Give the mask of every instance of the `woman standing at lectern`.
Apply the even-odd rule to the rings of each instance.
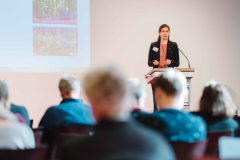
[[[179,52],[178,48],[177,43],[173,42],[169,40],[170,34],[170,27],[166,24],[164,24],[160,26],[159,29],[158,34],[159,32],[158,40],[155,42],[151,43],[149,51],[148,60],[148,64],[150,67],[157,68],[166,68],[170,67],[175,68],[173,67],[178,67],[180,63],[179,62]],[[155,86],[152,83],[153,98],[154,106],[154,110],[157,110],[157,105],[154,99]]]

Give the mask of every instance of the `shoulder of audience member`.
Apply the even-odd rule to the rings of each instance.
[[[28,112],[25,106],[16,105],[12,103],[11,103],[10,107],[10,111],[15,112],[21,113],[27,115],[28,115]]]
[[[205,132],[207,130],[206,127],[207,129],[206,125],[207,126],[205,121],[201,116],[190,113],[188,113],[190,117],[191,122],[195,124],[201,125],[201,123],[204,127]]]
[[[144,113],[140,114],[134,118],[139,122],[139,123],[145,125],[143,126],[147,126],[151,128],[151,131],[153,128],[157,129],[158,128],[162,128],[160,127],[165,126],[165,124],[163,120],[159,117],[158,113],[154,113],[156,112],[152,113]]]
[[[49,116],[53,114],[58,110],[57,107],[58,106],[52,106],[50,107],[45,111],[44,116]]]
[[[233,118],[232,117],[228,117],[227,120],[228,122],[226,123],[230,123],[233,127],[235,129],[239,128],[239,123]]]
[[[27,108],[25,106],[17,105],[12,103],[10,105],[12,106],[10,108],[25,109]]]

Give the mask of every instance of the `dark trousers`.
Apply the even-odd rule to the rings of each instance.
[[[155,84],[151,84],[152,89],[153,101],[154,107],[154,111],[158,110],[157,109],[157,104],[155,100]]]

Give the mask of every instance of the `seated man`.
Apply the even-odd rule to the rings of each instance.
[[[161,76],[156,79],[155,84],[156,88],[155,93],[155,97],[159,110],[151,114],[143,114],[138,116],[137,119],[142,123],[162,133],[171,141],[193,142],[196,141],[204,140],[206,136],[206,125],[203,119],[190,113],[182,112],[187,86],[186,79],[182,73],[176,70],[172,69],[167,69]]]
[[[93,117],[91,108],[87,105],[80,99],[79,100],[80,90],[80,83],[76,77],[71,75],[63,75],[59,83],[59,88],[62,99],[63,99],[59,105],[53,106],[47,109],[47,110],[43,116],[39,124],[39,127],[43,127],[44,129],[43,142],[50,142],[52,131],[53,133],[54,126],[79,125],[78,124],[90,125],[94,124],[94,119]]]
[[[135,101],[134,102],[134,107],[132,112],[132,116],[136,116],[140,113],[147,113],[147,110],[145,106],[146,93],[145,88],[143,84],[139,79],[135,78],[129,78],[127,82],[131,85],[129,86],[133,88],[132,89],[134,96]]]
[[[7,109],[7,99],[5,98],[8,92],[6,92],[7,90],[6,86],[7,86],[4,80],[0,80],[0,140],[1,140],[0,144],[0,148],[3,149],[17,149],[34,148],[35,146],[34,134],[30,127],[25,124],[19,123],[17,117]]]
[[[131,113],[133,102],[133,96],[125,78],[118,68],[111,66],[101,67],[87,74],[84,83],[84,89],[92,107],[93,107],[93,112],[97,122],[95,129],[94,135],[82,141],[80,139],[68,145],[62,152],[62,159],[67,160],[71,159],[78,160],[82,159],[87,160],[110,160],[119,159],[123,160],[127,159],[150,160],[162,159],[166,160],[175,159],[173,154],[169,146],[162,136],[155,133],[141,126],[135,122],[130,120],[129,119]]]

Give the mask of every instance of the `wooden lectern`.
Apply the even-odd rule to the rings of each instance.
[[[188,93],[185,99],[184,106],[184,110],[188,110],[189,112],[190,107],[190,103],[191,87],[191,78],[193,78],[193,74],[195,70],[194,68],[173,68],[180,71],[181,71],[185,76],[187,80],[187,85]],[[166,70],[162,68],[155,68],[153,69],[148,73],[145,76],[147,80],[147,83],[150,84],[154,83],[156,77],[158,77]]]

